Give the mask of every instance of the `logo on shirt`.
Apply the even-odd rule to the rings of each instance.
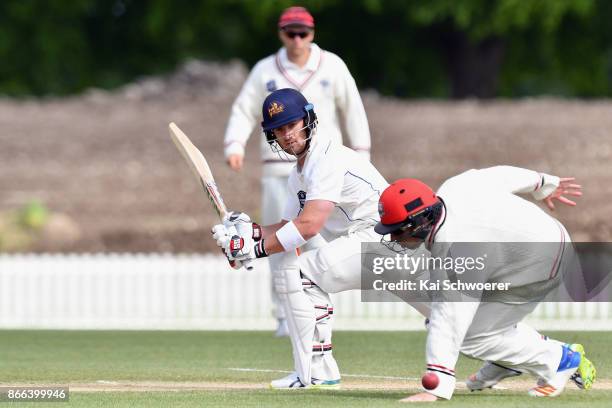
[[[320,82],[320,83],[323,88],[327,88],[330,84],[330,82],[326,79],[322,79]]]
[[[300,209],[303,210],[305,204],[306,198],[306,192],[301,190],[297,193],[297,194],[300,206]]]
[[[283,112],[285,107],[282,103],[277,102],[273,102],[269,105],[268,109],[269,117],[271,118],[275,115]]]
[[[271,80],[266,83],[266,88],[269,92],[273,92],[273,91],[277,90],[277,84],[276,86],[275,80]]]

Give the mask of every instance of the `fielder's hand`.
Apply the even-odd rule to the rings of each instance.
[[[575,179],[574,177],[570,177],[566,178],[560,178],[559,186],[547,197],[544,200],[546,204],[551,211],[555,211],[555,205],[553,200],[557,200],[560,202],[569,206],[576,206],[576,202],[565,197],[565,195],[569,196],[578,197],[582,196],[581,185],[574,183]]]
[[[243,164],[244,156],[243,156],[239,154],[232,154],[227,157],[227,162],[230,168],[235,171],[237,172],[241,170],[243,166]]]

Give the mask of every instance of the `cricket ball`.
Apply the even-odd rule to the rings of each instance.
[[[437,375],[433,372],[429,372],[424,375],[423,376],[421,381],[424,388],[428,390],[432,390],[436,388],[439,384],[439,379]]]

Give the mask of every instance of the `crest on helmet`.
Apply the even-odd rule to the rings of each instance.
[[[283,112],[284,110],[284,105],[275,101],[269,105],[268,110],[269,117],[271,118],[275,115]]]
[[[384,208],[383,203],[384,202],[380,201],[378,203],[378,212],[381,219],[384,215]]]

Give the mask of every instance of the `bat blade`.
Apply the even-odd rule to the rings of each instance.
[[[195,146],[182,130],[173,122],[168,125],[172,140],[198,180],[211,202],[220,219],[224,217],[227,212],[227,208],[219,191],[209,166],[203,154]]]
[[[227,214],[227,208],[219,191],[209,166],[202,152],[197,148],[180,128],[172,121],[169,125],[170,135],[175,145],[189,166],[204,190],[213,206],[220,220]],[[229,261],[232,268],[240,268],[241,265],[245,266],[248,271],[254,269],[250,262],[242,261]]]

